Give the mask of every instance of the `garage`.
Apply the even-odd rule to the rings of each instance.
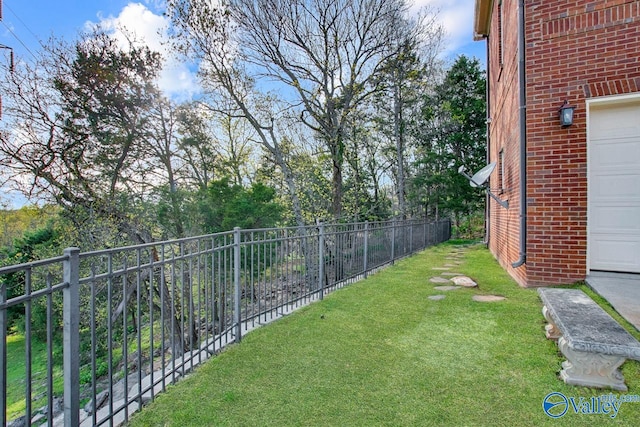
[[[640,273],[640,96],[624,96],[588,102],[588,239],[588,248],[589,270]]]

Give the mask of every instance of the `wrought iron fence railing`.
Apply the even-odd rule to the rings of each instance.
[[[450,238],[450,221],[399,221],[343,224],[325,224],[309,227],[233,231],[198,237],[83,253],[77,248],[67,248],[61,257],[0,268],[0,425],[118,425],[165,388],[230,343],[237,342],[250,330],[290,312],[407,255]]]

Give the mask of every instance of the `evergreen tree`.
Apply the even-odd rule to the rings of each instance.
[[[447,72],[443,80],[430,95],[426,96],[423,111],[423,128],[421,149],[415,164],[416,173],[412,183],[411,199],[413,203],[421,205],[427,214],[438,216],[452,215],[457,222],[464,216],[480,211],[484,203],[481,190],[472,188],[467,179],[458,173],[459,166],[464,165],[470,170],[477,170],[484,166],[486,161],[486,105],[485,96],[486,78],[477,59],[470,59],[462,54]]]

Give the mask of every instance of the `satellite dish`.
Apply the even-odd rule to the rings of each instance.
[[[496,166],[496,162],[492,162],[474,174],[470,179],[470,185],[475,188],[482,186],[486,183]]]
[[[465,171],[466,169],[464,165],[463,165],[458,168],[458,172],[464,176],[469,180],[471,186],[475,188],[480,187],[484,187],[487,194],[503,207],[508,210],[509,206],[508,200],[504,201],[502,200],[492,193],[486,184],[491,174],[496,167],[496,163],[492,162],[480,170],[472,176],[469,176]]]

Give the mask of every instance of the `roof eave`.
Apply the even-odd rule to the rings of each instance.
[[[474,40],[476,41],[484,39],[489,35],[491,24],[491,19],[494,1],[495,0],[476,0],[475,5],[474,30]]]

